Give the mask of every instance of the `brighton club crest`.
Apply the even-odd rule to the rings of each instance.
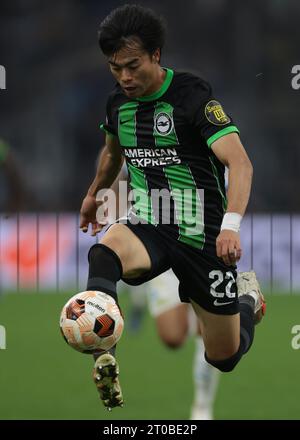
[[[174,124],[173,121],[172,117],[168,114],[164,112],[160,112],[162,113],[159,113],[155,116],[154,125],[156,132],[163,136],[166,136],[170,134],[173,129]]]

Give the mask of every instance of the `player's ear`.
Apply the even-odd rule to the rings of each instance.
[[[157,64],[160,62],[161,52],[159,48],[157,49],[156,49],[152,56],[152,61]]]

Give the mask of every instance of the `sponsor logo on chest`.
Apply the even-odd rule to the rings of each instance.
[[[124,148],[124,153],[126,158],[133,166],[142,167],[152,166],[156,166],[177,165],[181,163],[181,160],[178,155],[176,148]]]

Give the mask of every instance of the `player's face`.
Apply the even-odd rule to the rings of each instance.
[[[110,69],[113,75],[122,88],[125,94],[130,98],[134,98],[149,95],[157,91],[161,84],[161,69],[159,65],[159,58],[160,54],[158,50],[151,56],[140,48],[140,47],[136,45],[132,47],[125,47],[109,58]]]

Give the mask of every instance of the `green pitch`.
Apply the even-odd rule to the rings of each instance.
[[[126,328],[118,348],[118,357],[121,368],[120,380],[122,384],[125,401],[124,409],[117,408],[110,414],[103,408],[91,379],[92,357],[76,352],[66,345],[60,334],[58,323],[61,308],[70,295],[24,294],[5,295],[0,301],[0,324],[5,326],[7,334],[7,350],[0,350],[0,419],[104,419],[108,420],[121,419],[188,419],[193,396],[192,376],[193,340],[189,340],[183,349],[172,351],[162,346],[156,334],[154,323],[147,314],[140,333],[131,335]],[[299,397],[300,393],[299,371],[300,363],[300,350],[293,350],[291,346],[291,328],[296,324],[300,324],[300,296],[282,295],[268,296],[267,317],[257,329],[255,344],[233,373],[222,375],[215,405],[215,415],[217,419],[300,419]],[[125,313],[128,307],[124,304]]]

